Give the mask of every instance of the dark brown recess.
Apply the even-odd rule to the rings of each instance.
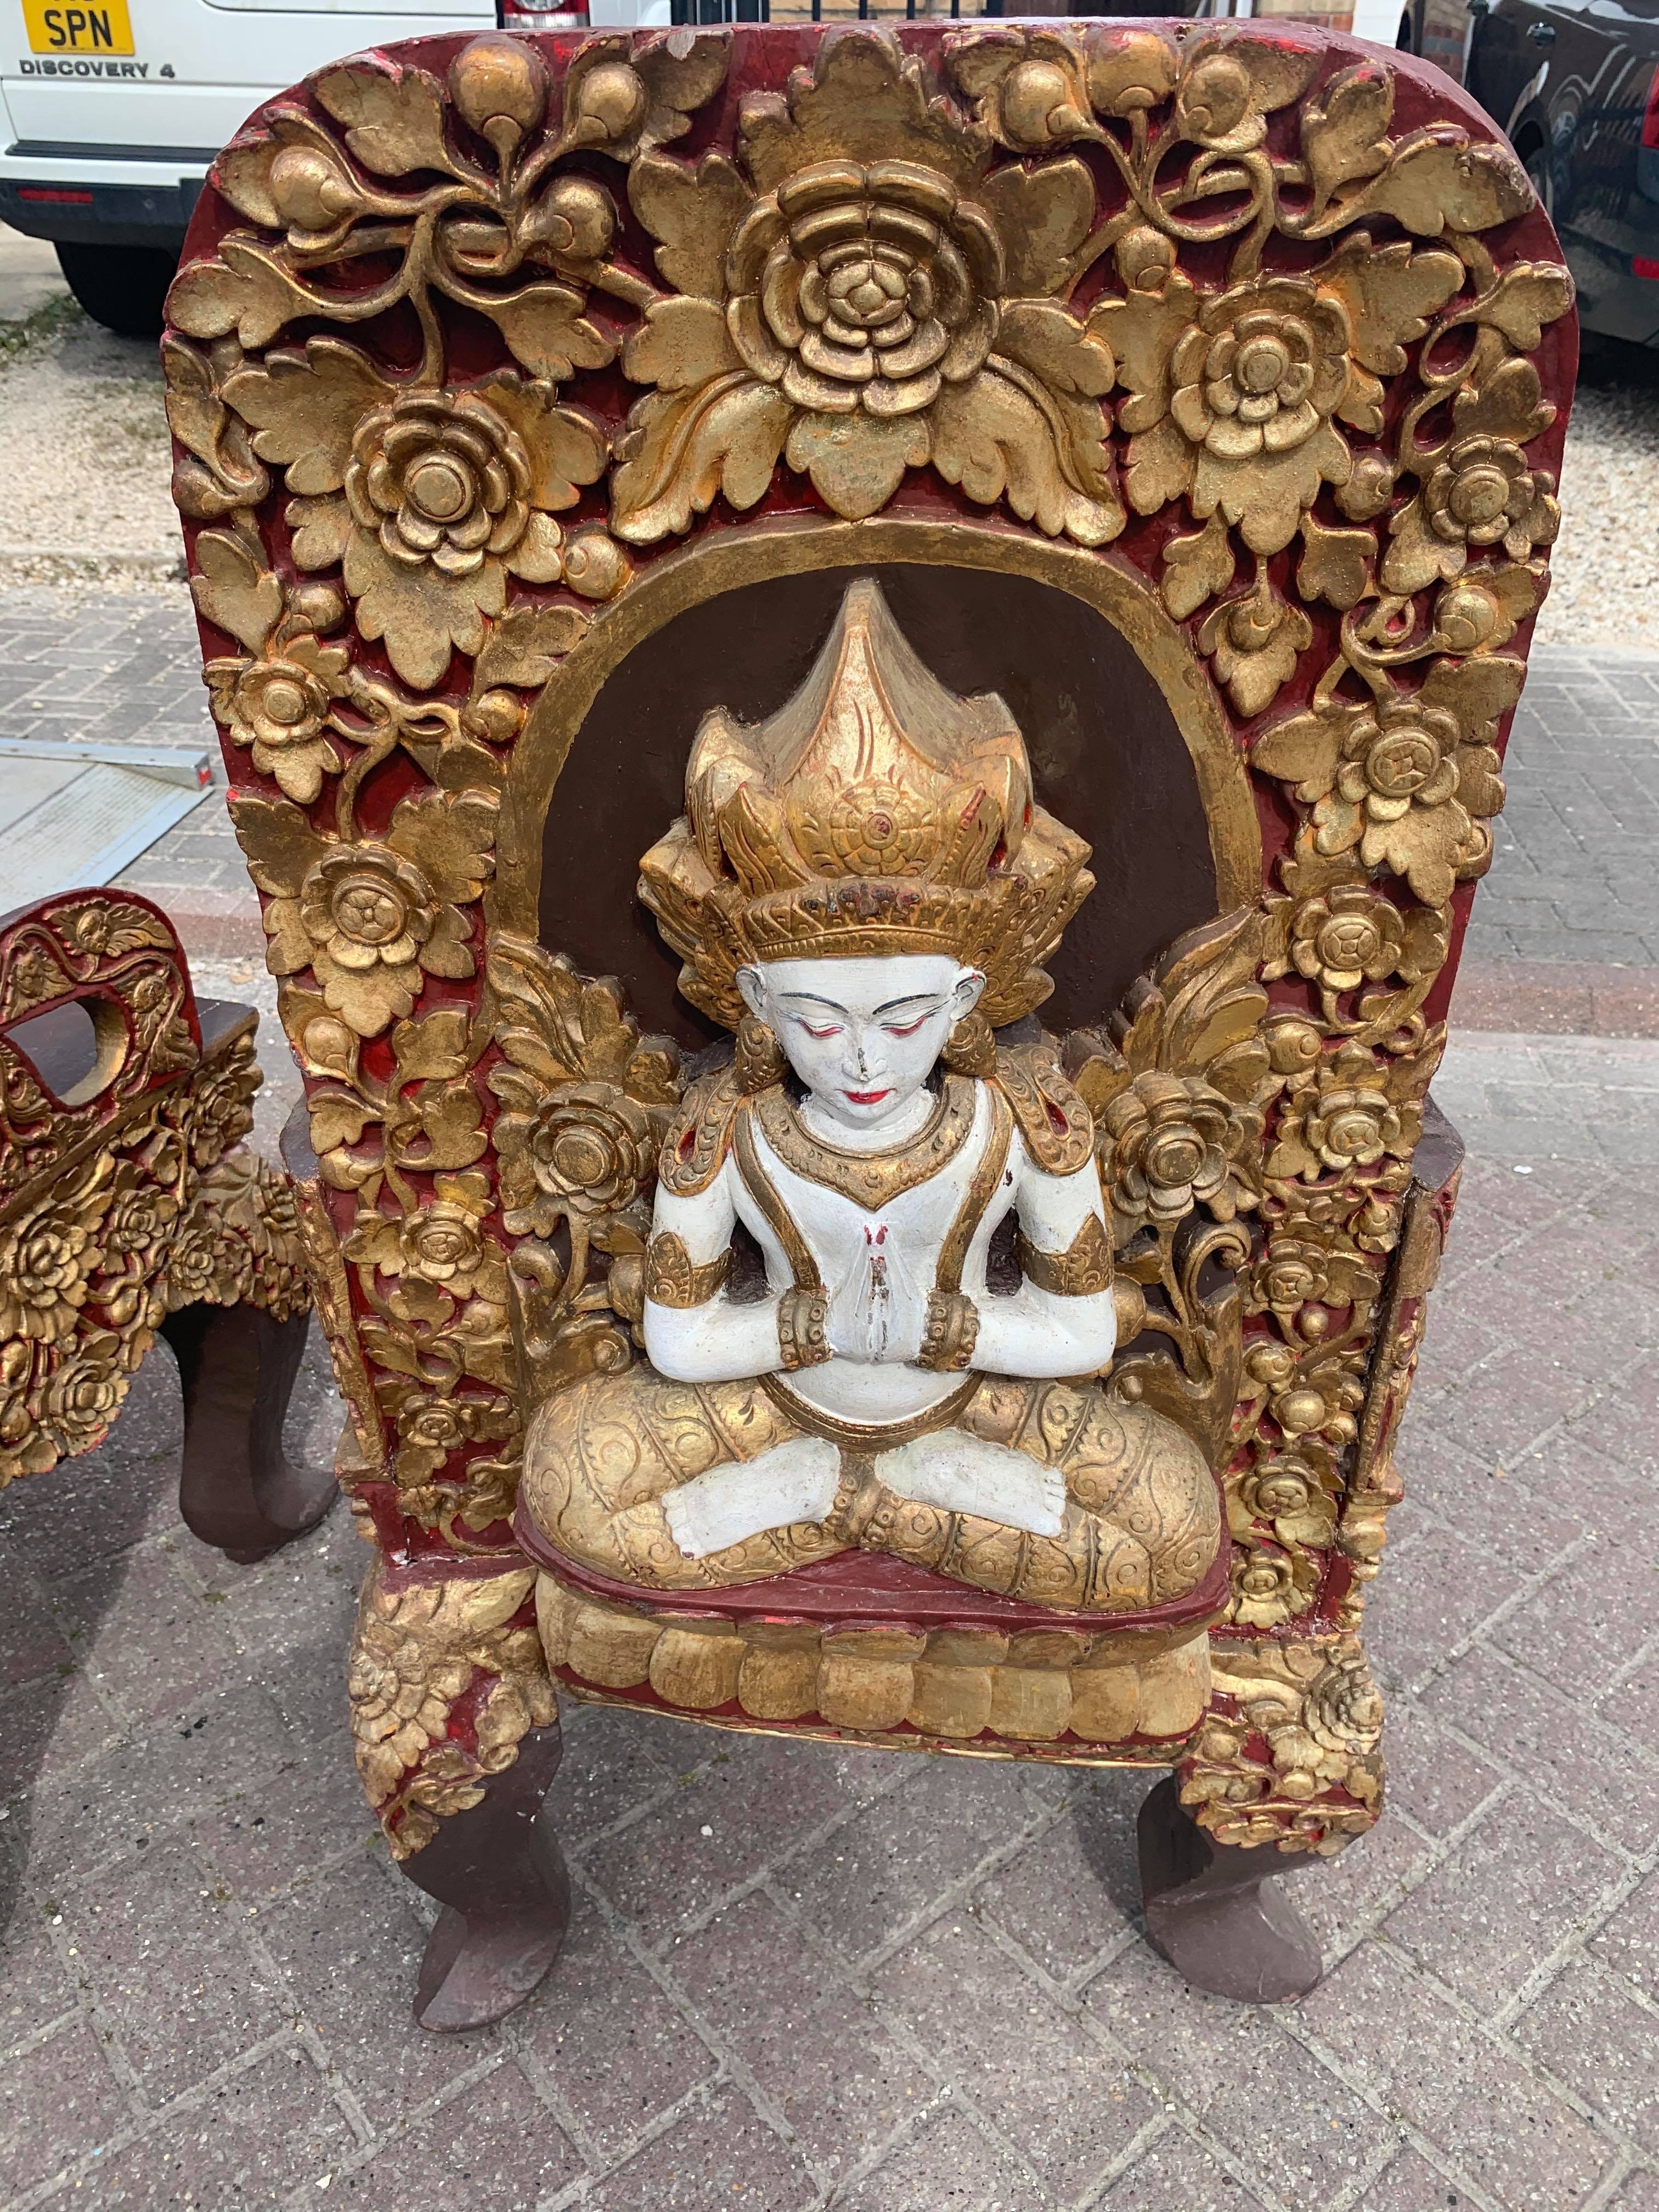
[[[1091,843],[1097,888],[1069,928],[1051,968],[1057,988],[1041,1018],[1056,1032],[1098,1021],[1172,939],[1215,913],[1214,873],[1203,810],[1189,757],[1163,695],[1127,642],[1100,614],[1069,595],[1026,577],[907,563],[872,568],[902,628],[941,680],[959,694],[999,691],[1024,732],[1041,802]],[[545,831],[540,910],[541,940],[586,972],[621,975],[641,1024],[696,1049],[718,1033],[678,996],[678,965],[635,893],[638,857],[683,809],[684,764],[701,716],[716,704],[755,720],[779,708],[803,680],[854,573],[842,568],[745,586],[680,614],[636,649],[613,673],[578,735],[556,787]]]

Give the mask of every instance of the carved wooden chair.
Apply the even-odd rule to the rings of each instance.
[[[179,1512],[198,1538],[248,1564],[314,1525],[332,1502],[332,1485],[287,1462],[282,1424],[307,1337],[311,1303],[289,1179],[239,1142],[252,1127],[252,1099],[262,1079],[254,1055],[252,1009],[195,997],[183,949],[163,912],[130,892],[65,891],[0,919],[0,1487],[100,1444],[157,1334],[167,1339],[179,1364],[185,1413]]]
[[[416,2001],[428,2027],[469,2026],[516,2003],[553,1960],[568,1897],[555,1842],[533,1818],[558,1756],[554,1686],[575,1698],[902,1749],[1146,1767],[1141,1867],[1152,1938],[1194,1982],[1255,1999],[1310,1987],[1317,1946],[1263,1879],[1343,1849],[1379,1816],[1382,1717],[1359,1633],[1398,1481],[1391,1455],[1456,1186],[1459,1145],[1429,1101],[1462,928],[1504,796],[1498,763],[1541,593],[1574,356],[1571,285],[1525,174],[1489,122],[1433,69],[1310,29],[1115,23],[428,40],[338,64],[258,112],[215,166],[171,297],[165,350],[180,505],[211,692],[309,1115],[289,1127],[313,1286],[355,1425],[340,1472],[377,1557],[364,1584],[349,1684],[362,1774],[404,1872],[441,1902]],[[1119,1351],[1073,1398],[1175,1425],[1218,1486],[1212,1547],[1174,1595],[1100,1607],[932,1570],[860,1525],[834,1556],[727,1585],[584,1560],[521,1474],[526,1430],[645,1372],[646,1251],[659,1145],[680,1161],[757,1085],[729,996],[699,977],[734,845],[700,815],[640,900],[640,859],[687,805],[688,757],[706,717],[775,731],[859,578],[873,579],[927,683],[1012,719],[1043,811],[1092,848],[1093,891],[1060,927],[1024,920],[1053,996],[975,1046],[981,1069],[1017,1068],[1098,1168],[1114,1244]],[[916,874],[879,808],[860,817],[883,879]],[[1030,811],[976,865],[1006,889]]]

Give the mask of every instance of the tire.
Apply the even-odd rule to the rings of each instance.
[[[55,248],[63,274],[75,298],[91,318],[118,336],[151,339],[158,337],[163,327],[165,295],[177,269],[177,256],[161,249],[58,241]]]
[[[1553,217],[1553,166],[1548,146],[1544,141],[1534,141],[1522,155],[1522,165],[1546,213]]]

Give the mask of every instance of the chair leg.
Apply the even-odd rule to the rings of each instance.
[[[1141,1805],[1138,1824],[1139,1869],[1149,1936],[1155,1948],[1194,1987],[1247,2003],[1279,2002],[1302,1996],[1316,1986],[1322,1972],[1319,1943],[1304,1917],[1279,1892],[1276,1878],[1305,1867],[1312,1855],[1219,1843],[1196,1823],[1180,1802],[1176,1781],[1171,1775],[1158,1783]]]
[[[550,1826],[538,1814],[560,1761],[562,1742],[557,1725],[532,1730],[521,1739],[514,1765],[489,1780],[480,1804],[441,1819],[431,1840],[401,1863],[402,1873],[445,1908],[428,1937],[414,2001],[415,2019],[430,2031],[457,2032],[497,2021],[525,2001],[553,1966],[569,1925],[571,1894],[568,1874]]]
[[[308,1312],[280,1322],[248,1303],[224,1305],[198,1303],[167,1315],[161,1326],[178,1359],[184,1399],[185,1441],[179,1494],[180,1516],[201,1541],[220,1549],[235,1564],[252,1565],[316,1526],[339,1493],[332,1468],[295,1468],[283,1454],[283,1425],[307,1337]]]

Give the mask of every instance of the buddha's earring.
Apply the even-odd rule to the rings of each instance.
[[[775,1035],[763,1020],[754,1016],[747,1016],[739,1023],[736,1034],[735,1066],[740,1087],[744,1095],[754,1096],[780,1083],[787,1071],[788,1063]]]
[[[987,1019],[975,1010],[963,1017],[953,1028],[945,1044],[943,1056],[947,1066],[959,1073],[978,1077],[988,1076],[994,1071],[997,1050],[994,1034]]]

